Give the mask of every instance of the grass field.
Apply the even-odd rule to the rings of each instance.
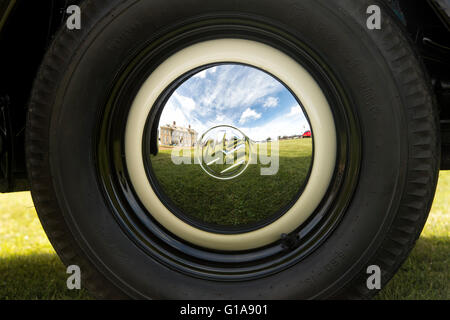
[[[0,194],[0,299],[88,299],[92,297],[85,291],[69,291],[66,287],[66,277],[65,268],[59,260],[47,239],[40,225],[29,192],[11,194]],[[423,232],[412,253],[395,277],[376,299],[450,299],[450,171],[441,172],[437,193],[430,216]]]
[[[382,299],[450,299],[450,171],[441,171],[437,191],[430,214],[424,229],[411,254],[395,276],[377,298]]]

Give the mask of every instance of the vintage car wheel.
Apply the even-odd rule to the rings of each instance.
[[[339,4],[333,1],[212,1],[200,0],[140,1],[118,0],[105,2],[87,1],[82,5],[83,23],[81,30],[60,30],[48,51],[34,85],[27,125],[27,158],[34,202],[49,238],[64,263],[80,265],[85,286],[101,298],[239,299],[368,298],[377,292],[366,287],[367,266],[378,265],[382,272],[382,285],[389,280],[410,252],[424,225],[433,198],[439,165],[436,111],[424,72],[405,34],[383,6],[383,30],[367,30],[365,9],[374,1],[349,1]],[[208,72],[222,73],[245,69],[255,92],[267,80],[280,87],[297,104],[289,115],[274,107],[258,114],[248,106],[239,121],[225,121],[215,104],[195,104],[195,114],[209,116],[190,118],[201,129],[169,127],[172,139],[166,143],[162,130],[170,102],[189,81],[200,83]],[[263,141],[247,123],[246,118],[261,119],[269,115],[280,120],[301,114],[310,127],[312,139],[283,140],[284,122],[273,122],[269,130],[274,137]],[[300,157],[287,160],[287,146],[309,145],[301,166]],[[271,164],[278,163],[275,171],[267,171],[268,163],[260,162],[263,145],[270,149]],[[223,85],[215,94],[232,100],[232,92]],[[185,108],[194,108],[185,101],[177,111],[185,115]]]

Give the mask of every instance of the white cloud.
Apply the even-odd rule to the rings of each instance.
[[[277,117],[261,126],[250,128],[241,128],[242,131],[251,139],[255,141],[261,141],[265,140],[269,137],[276,139],[280,136],[287,136],[303,134],[305,131],[310,130],[310,126],[299,105],[297,105],[290,108],[290,112],[286,114]],[[294,109],[294,113],[292,112]]]
[[[252,119],[256,120],[257,119],[261,118],[261,114],[250,108],[247,108],[242,114],[239,121],[240,124],[243,124],[249,120]]]
[[[206,78],[207,72],[207,70],[204,70],[194,75],[193,78],[198,78],[202,79]]]
[[[215,73],[217,71],[217,67],[211,67],[213,68],[206,69],[194,75],[193,78],[205,79],[208,73]]]
[[[268,95],[277,93],[283,89],[283,85],[271,76],[254,68],[231,65],[223,65],[216,68],[215,73],[209,72],[204,86],[197,88],[197,92],[193,93],[196,97],[195,100],[206,110],[204,114],[208,112],[233,108],[248,108]]]
[[[188,97],[186,97],[175,92],[168,101],[165,106],[160,118],[159,126],[163,125],[172,124],[174,120],[178,126],[186,127],[190,126],[200,133],[206,129],[205,125],[195,116],[193,111],[196,109],[196,104],[194,100]]]
[[[279,98],[275,97],[268,97],[263,105],[263,107],[268,108],[272,108],[278,106],[279,102]]]
[[[285,90],[284,86],[273,77],[254,68],[237,65],[221,65],[202,71],[193,77],[197,79],[189,79],[180,86],[168,101],[161,116],[160,125],[171,124],[174,120],[178,125],[186,127],[189,125],[200,134],[204,133],[207,129],[219,125],[246,126],[250,127],[255,124],[250,121],[259,119],[258,124],[268,121],[265,125],[243,131],[256,141],[265,139],[269,136],[275,138],[280,135],[302,134],[303,123],[307,123],[298,104],[286,109],[285,100],[278,95]],[[284,110],[283,115],[279,114]]]
[[[172,95],[171,99],[175,99],[181,107],[181,108],[186,110],[186,111],[190,112],[196,108],[196,103],[192,98],[183,96],[179,94],[176,92],[174,92],[173,97]]]
[[[290,112],[288,115],[288,116],[292,116],[303,115],[303,112],[300,106],[298,105],[291,107]]]

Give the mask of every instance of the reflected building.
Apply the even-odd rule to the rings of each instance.
[[[172,124],[168,124],[160,127],[160,144],[170,146],[177,146],[192,147],[196,145],[198,134],[189,124],[188,128],[177,126],[175,120]]]

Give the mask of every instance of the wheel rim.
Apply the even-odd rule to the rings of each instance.
[[[113,213],[127,234],[148,254],[170,267],[193,276],[217,280],[241,280],[258,278],[284,269],[300,261],[320,245],[337,225],[349,202],[356,184],[360,160],[360,149],[359,132],[356,116],[339,83],[323,61],[304,44],[298,41],[280,28],[261,24],[257,18],[238,20],[221,17],[218,19],[210,19],[199,21],[181,28],[174,27],[175,32],[159,35],[159,42],[155,42],[143,49],[139,55],[131,61],[127,62],[116,84],[101,120],[98,148],[96,152],[99,162],[99,180],[105,191],[105,199],[110,203]],[[124,159],[124,140],[125,124],[132,101],[137,94],[136,88],[140,88],[151,73],[171,55],[193,44],[218,38],[236,38],[264,43],[280,50],[292,57],[310,73],[321,88],[331,107],[337,132],[337,150],[336,165],[330,185],[319,205],[309,218],[286,237],[278,239],[261,247],[240,251],[233,247],[233,251],[212,249],[196,245],[170,232],[150,214],[140,200],[130,182],[129,174]]]
[[[202,42],[188,47],[176,53],[162,63],[143,84],[131,107],[127,123],[125,141],[125,152],[127,167],[131,182],[140,200],[157,221],[173,233],[196,245],[212,249],[233,251],[253,249],[267,245],[279,239],[282,234],[289,234],[304,222],[318,206],[327,190],[333,174],[336,156],[336,142],[335,127],[332,113],[323,92],[308,72],[291,58],[278,50],[258,42],[240,39],[223,39]],[[143,140],[146,123],[153,106],[166,89],[184,75],[206,65],[228,62],[226,61],[254,66],[272,74],[288,86],[300,100],[308,115],[315,133],[314,161],[309,179],[302,194],[292,208],[277,220],[262,228],[244,233],[227,235],[209,232],[196,228],[180,219],[166,208],[155,192],[147,178],[142,153]]]

